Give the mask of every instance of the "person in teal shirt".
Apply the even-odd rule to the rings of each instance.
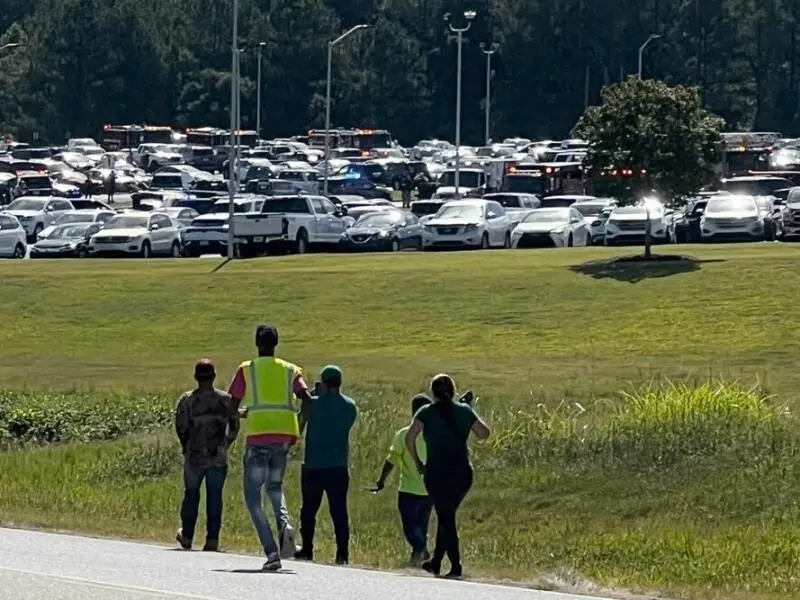
[[[419,566],[430,557],[427,547],[427,539],[430,517],[433,505],[421,475],[418,470],[415,462],[408,451],[405,440],[410,425],[399,429],[395,434],[381,473],[373,492],[378,493],[384,489],[386,479],[396,466],[400,469],[398,500],[398,508],[405,537],[411,548],[410,562],[412,566]],[[426,394],[419,394],[412,399],[412,416],[432,402]],[[420,436],[417,440],[417,451],[421,461],[426,460],[426,445]]]
[[[347,564],[349,560],[349,519],[347,505],[347,497],[349,485],[349,435],[358,415],[355,401],[341,393],[342,371],[338,366],[328,365],[321,371],[321,392],[312,402],[306,433],[303,464],[301,472],[302,504],[300,518],[300,530],[302,538],[302,546],[294,556],[300,560],[313,560],[313,546],[317,514],[321,505],[323,494],[327,496],[330,513],[333,523],[336,542],[336,564]]]

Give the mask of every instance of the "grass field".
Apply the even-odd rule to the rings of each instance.
[[[795,319],[800,247],[788,245],[681,247],[693,259],[667,265],[608,265],[619,252],[600,248],[553,251],[294,257],[233,263],[214,273],[212,260],[9,262],[0,264],[0,448],[0,517],[2,521],[170,542],[178,520],[180,456],[169,423],[178,392],[191,387],[191,365],[201,356],[215,359],[225,385],[236,364],[251,354],[254,324],[271,321],[282,331],[281,356],[305,366],[313,380],[320,367],[332,361],[344,367],[347,390],[362,408],[353,442],[352,557],[359,564],[398,569],[406,555],[390,490],[377,498],[362,490],[374,482],[393,431],[407,422],[410,398],[438,371],[451,372],[462,388],[472,387],[481,398],[478,408],[495,430],[491,442],[474,446],[477,482],[460,519],[468,574],[553,587],[604,587],[664,593],[685,598],[798,598],[800,527],[797,426],[790,411],[798,406],[800,319]],[[229,478],[223,545],[256,552],[256,539],[241,499],[239,445]],[[299,504],[298,455],[294,456],[286,490],[294,516]],[[332,558],[330,526],[323,520],[319,558]]]

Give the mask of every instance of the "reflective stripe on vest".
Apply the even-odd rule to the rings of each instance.
[[[259,358],[243,363],[241,367],[246,381],[243,403],[249,409],[245,424],[245,432],[248,437],[275,434],[292,436],[299,439],[299,423],[293,401],[294,397],[293,386],[295,379],[302,371],[294,365],[276,358]]]

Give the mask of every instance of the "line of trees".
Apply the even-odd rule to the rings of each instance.
[[[263,133],[268,136],[293,134],[324,123],[325,62],[328,41],[353,24],[366,22],[372,26],[334,49],[333,124],[388,128],[405,144],[429,136],[453,137],[455,104],[455,47],[442,16],[470,9],[478,12],[464,47],[463,136],[466,143],[482,141],[486,62],[478,44],[497,41],[499,49],[493,58],[493,132],[497,138],[518,134],[537,137],[566,136],[582,113],[586,102],[597,103],[601,88],[637,71],[638,48],[653,32],[663,35],[649,46],[644,56],[644,76],[699,86],[703,105],[724,118],[729,129],[758,129],[800,134],[800,0],[240,0],[241,41],[254,47],[243,54],[243,123],[250,128],[255,125],[257,57],[256,46],[263,41]],[[26,44],[0,53],[0,132],[61,142],[67,134],[97,136],[103,122],[225,126],[228,121],[231,13],[231,0],[4,0],[0,18],[0,43]]]

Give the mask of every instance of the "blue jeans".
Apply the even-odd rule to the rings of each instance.
[[[245,449],[243,484],[245,502],[262,546],[267,556],[279,552],[275,539],[269,526],[262,502],[262,490],[266,490],[266,494],[272,505],[277,527],[278,536],[289,523],[289,515],[282,489],[282,485],[287,463],[288,447],[277,446],[249,446]]]
[[[430,517],[433,506],[430,496],[421,496],[404,492],[398,492],[398,508],[400,513],[403,530],[405,537],[415,554],[421,554],[427,550],[427,537]]]
[[[223,489],[227,474],[227,466],[221,467],[204,467],[184,463],[184,495],[181,509],[182,535],[189,540],[193,540],[198,515],[202,481],[205,479],[207,512],[207,541],[218,541],[221,526],[223,503]]]

